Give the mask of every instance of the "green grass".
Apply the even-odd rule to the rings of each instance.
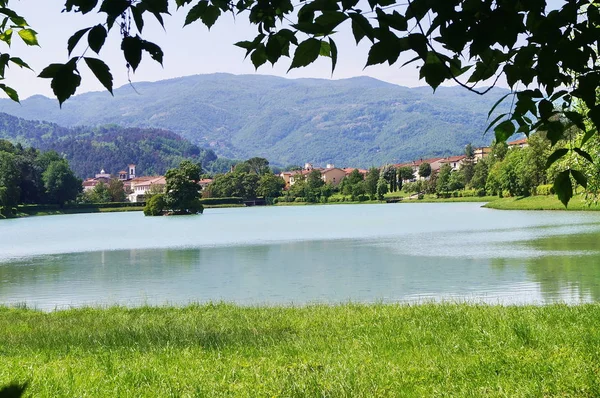
[[[38,397],[192,396],[279,397],[420,397],[428,396],[469,397],[600,396],[600,305],[567,306],[563,305],[509,307],[459,304],[387,305],[355,305],[291,307],[241,307],[224,304],[178,308],[136,308],[80,309],[45,313],[27,309],[0,308],[0,384],[29,381],[28,395]]]
[[[595,205],[589,206],[584,197],[581,195],[574,196],[570,202],[567,209],[564,206],[554,194],[549,196],[537,196],[513,198],[504,198],[486,204],[485,207],[501,210],[568,210],[589,211],[596,211],[600,210],[600,205]]]

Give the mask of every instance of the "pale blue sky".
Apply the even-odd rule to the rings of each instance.
[[[290,62],[287,58],[272,67],[267,63],[256,72],[249,59],[244,60],[245,51],[232,45],[237,41],[253,39],[257,30],[247,22],[247,17],[242,16],[235,20],[229,15],[223,16],[209,32],[205,26],[198,22],[183,28],[183,22],[187,10],[172,11],[172,17],[166,17],[165,24],[166,31],[149,15],[146,20],[143,37],[160,45],[165,53],[164,68],[146,56],[136,73],[131,76],[132,81],[153,81],[189,75],[219,72],[239,74],[252,74],[256,73],[283,76],[290,78],[310,77],[336,79],[358,76],[371,76],[388,82],[406,86],[420,86],[425,84],[418,80],[418,69],[413,65],[405,67],[381,65],[363,69],[368,49],[366,40],[357,47],[351,34],[349,22],[344,24],[335,38],[340,54],[335,74],[331,77],[331,65],[329,59],[320,59],[311,66],[286,72]],[[7,73],[7,83],[18,89],[22,99],[35,94],[52,95],[49,80],[35,78],[42,68],[52,62],[64,62],[68,60],[66,45],[68,38],[77,30],[102,22],[102,14],[91,13],[85,16],[61,13],[64,4],[64,0],[20,0],[10,4],[14,9],[21,13],[38,33],[41,47],[27,47],[15,37],[10,54],[20,56],[30,64],[36,73],[21,71],[13,66]],[[116,30],[111,35],[100,55],[112,70],[115,88],[127,84],[127,77],[124,60],[119,48],[120,38]],[[104,89],[82,65],[83,82],[78,93]],[[78,54],[85,48],[81,45],[73,53]],[[551,0],[556,4],[560,0]],[[90,50],[87,55],[93,55]]]

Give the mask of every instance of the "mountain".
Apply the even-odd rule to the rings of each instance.
[[[204,168],[209,170],[221,163],[213,151],[203,149],[174,133],[166,130],[131,127],[125,128],[116,126],[64,128],[54,123],[25,120],[0,112],[0,139],[4,139],[27,146],[32,146],[41,150],[54,150],[66,157],[75,173],[82,178],[93,176],[102,169],[114,174],[125,168],[130,163],[135,163],[140,175],[164,174],[167,169],[175,167],[184,159],[190,159],[202,163]]]
[[[265,157],[275,164],[302,164],[307,161],[318,164],[331,163],[364,167],[427,156],[461,154],[469,141],[475,146],[490,144],[492,134],[483,137],[488,111],[505,90],[497,89],[482,97],[458,87],[441,87],[433,94],[431,88],[407,88],[365,77],[337,80],[309,79],[290,79],[260,75],[209,74],[192,76],[150,83],[137,83],[116,89],[114,98],[107,92],[86,93],[71,98],[60,109],[56,100],[40,96],[29,97],[19,105],[7,100],[0,101],[0,111],[28,119],[40,119],[66,126],[115,124],[124,126],[168,129],[203,147],[210,147],[219,155],[234,158]]]

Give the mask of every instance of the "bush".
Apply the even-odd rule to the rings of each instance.
[[[485,188],[479,188],[477,191],[477,195],[478,197],[482,197],[486,196],[486,192]]]
[[[459,197],[459,193],[458,191],[454,191],[453,193],[452,191],[452,196],[455,198]]]
[[[359,195],[358,197],[358,201],[361,202],[363,202],[369,200],[369,197],[366,195]]]
[[[305,202],[305,198],[301,197],[296,197],[298,198],[295,198],[294,202],[298,203],[302,203]]]
[[[423,200],[424,198],[424,194],[418,194],[418,200]]]
[[[279,198],[273,198],[272,202],[273,204],[277,204],[279,202]]]
[[[552,184],[547,184],[549,185],[541,185],[535,188],[535,195],[552,195],[556,192],[554,192],[554,188]]]
[[[164,194],[158,194],[151,197],[147,202],[145,206],[143,211],[145,216],[157,216],[162,215],[165,209],[166,203],[165,204]]]

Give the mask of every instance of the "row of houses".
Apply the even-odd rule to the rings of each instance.
[[[364,176],[368,171],[363,169],[347,168],[338,168],[331,164],[327,164],[325,168],[313,167],[311,163],[306,163],[303,169],[300,170],[284,172],[280,173],[280,177],[285,181],[287,188],[295,184],[300,179],[306,178],[308,174],[315,170],[320,171],[322,180],[326,183],[329,183],[334,186],[339,185],[344,178],[356,170]]]
[[[166,180],[164,176],[136,176],[136,164],[129,164],[126,170],[122,170],[114,177],[103,169],[93,178],[89,178],[83,181],[84,192],[91,190],[100,183],[108,184],[112,178],[116,178],[123,183],[124,189],[130,202],[144,202],[149,191],[160,192],[164,191]],[[350,168],[339,168],[330,163],[323,168],[315,167],[310,163],[306,163],[301,170],[283,172],[279,174],[286,184],[286,189],[315,170],[319,171],[324,182],[336,186],[340,184],[342,180],[356,170],[365,177],[368,171],[364,169]],[[419,167],[424,163],[428,163],[431,167],[432,172],[438,172],[444,164],[448,164],[454,171],[459,170],[465,162],[465,155],[446,157],[437,157],[426,159],[421,159],[404,163],[395,164],[395,168],[406,167],[411,167],[417,180],[426,178],[419,175]],[[491,147],[482,147],[474,150],[474,163],[491,154]],[[527,147],[527,138],[514,141],[508,142],[509,148],[522,147]],[[203,190],[212,183],[213,179],[202,179],[199,183]]]
[[[430,164],[432,172],[438,172],[444,164],[448,164],[451,167],[452,171],[458,171],[464,164],[466,159],[466,155],[458,155],[460,156],[442,157],[437,157],[426,159],[420,159],[415,161],[403,163],[395,164],[395,168],[406,167],[412,167],[416,180],[422,180],[426,178],[419,175],[419,167],[424,163]],[[474,148],[474,163],[476,163],[480,160],[488,156],[492,151],[491,147]],[[528,146],[527,140],[526,138],[513,141],[507,142],[508,148],[522,148]]]
[[[166,184],[166,178],[163,176],[146,176],[136,177],[136,164],[128,164],[128,171],[120,171],[115,178],[123,183],[123,187],[127,195],[128,201],[135,203],[146,201],[146,195],[150,192],[164,192]],[[84,192],[93,190],[95,186],[101,183],[108,184],[113,177],[110,173],[106,173],[103,168],[94,178],[89,178],[83,181],[83,188]],[[212,181],[212,179],[203,179],[198,183],[204,190]]]

